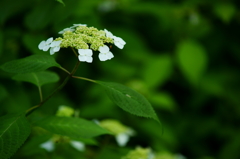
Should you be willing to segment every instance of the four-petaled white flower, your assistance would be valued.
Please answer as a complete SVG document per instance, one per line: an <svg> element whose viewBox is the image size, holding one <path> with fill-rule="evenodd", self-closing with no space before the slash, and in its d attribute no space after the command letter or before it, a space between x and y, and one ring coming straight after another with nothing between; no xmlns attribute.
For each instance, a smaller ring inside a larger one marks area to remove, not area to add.
<svg viewBox="0 0 240 159"><path fill-rule="evenodd" d="M113 52L110 52L109 47L106 45L102 46L99 48L100 54L99 52L99 57L100 61L105 61L110 59L114 57L115 56L111 53Z"/></svg>
<svg viewBox="0 0 240 159"><path fill-rule="evenodd" d="M112 38L114 41L115 46L116 46L121 49L123 49L123 48L126 43L122 38L115 36L109 31L106 29L104 29L106 36L107 37Z"/></svg>
<svg viewBox="0 0 240 159"><path fill-rule="evenodd" d="M114 42L115 46L116 46L121 49L123 49L123 48L126 43L122 38L114 36L113 40L114 38Z"/></svg>
<svg viewBox="0 0 240 159"><path fill-rule="evenodd" d="M50 47L51 44L53 40L52 36L51 38L50 38L45 41L40 42L40 44L38 46L39 49L45 51L47 51Z"/></svg>
<svg viewBox="0 0 240 159"><path fill-rule="evenodd" d="M71 28L66 28L62 30L59 32L58 33L58 34L62 34L67 31L69 31L73 32L74 30L74 29L70 27Z"/></svg>
<svg viewBox="0 0 240 159"><path fill-rule="evenodd" d="M92 63L93 59L92 57L93 53L91 49L78 49L79 56L78 57L79 61L85 62L83 61L85 61L89 63Z"/></svg>
<svg viewBox="0 0 240 159"><path fill-rule="evenodd" d="M50 45L51 49L50 50L50 55L53 55L54 53L59 51L60 50L60 46L61 42L60 40L58 41L53 41Z"/></svg>

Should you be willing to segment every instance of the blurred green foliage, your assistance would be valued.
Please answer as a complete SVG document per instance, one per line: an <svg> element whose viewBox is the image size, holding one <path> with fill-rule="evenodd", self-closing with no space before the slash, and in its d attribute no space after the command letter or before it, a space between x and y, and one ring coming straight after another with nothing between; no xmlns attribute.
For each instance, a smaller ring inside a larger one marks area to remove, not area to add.
<svg viewBox="0 0 240 159"><path fill-rule="evenodd" d="M118 82L128 86L143 94L152 104L157 112L164 129L162 134L162 127L155 121L140 118L124 112L110 101L102 88L91 83L72 79L61 92L56 95L40 109L33 113L29 119L33 121L42 116L55 114L59 105L67 105L80 111L80 116L89 119L104 119L109 118L116 119L135 130L138 134L131 139L127 147L119 148L111 138L108 145L94 146L86 152L79 152L66 145L60 145L54 153L47 153L35 144L45 141L44 137L35 139L33 135L40 135L40 131L33 131L32 136L13 158L35 159L42 158L62 159L67 158L95 158L99 159L114 158L119 158L137 146L150 147L154 152L161 153L181 154L190 159L240 159L240 134L238 126L240 113L240 86L239 82L240 78L239 70L240 56L240 34L239 30L240 20L240 3L236 0L150 0L146 1L140 0L64 0L65 5L53 0L24 0L20 1L14 0L0 0L0 64L34 54L50 54L37 49L38 44L49 37L57 37L59 31L74 24L82 23L101 29L107 29L127 42L124 49L120 50L113 47L112 51L115 57L111 61L101 62L95 56L92 64L81 63L80 68L76 74L93 79ZM0 70L0 116L8 113L24 111L39 102L38 89L29 84L11 80L12 75ZM64 68L71 69L76 60L70 49L62 49L56 56L57 60ZM46 97L58 84L49 84L43 87L43 93ZM66 74L55 68L49 68L64 78Z"/></svg>

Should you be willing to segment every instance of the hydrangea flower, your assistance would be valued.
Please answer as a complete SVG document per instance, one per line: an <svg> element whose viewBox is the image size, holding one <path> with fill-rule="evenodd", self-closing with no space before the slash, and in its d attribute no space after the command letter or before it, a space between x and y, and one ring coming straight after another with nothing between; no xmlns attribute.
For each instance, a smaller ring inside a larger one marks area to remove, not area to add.
<svg viewBox="0 0 240 159"><path fill-rule="evenodd" d="M50 45L51 49L50 50L50 55L53 55L54 53L59 51L60 49L61 40L57 41L53 41Z"/></svg>
<svg viewBox="0 0 240 159"><path fill-rule="evenodd" d="M136 149L131 151L125 156L120 159L155 159L155 156L150 148L146 148L136 147Z"/></svg>
<svg viewBox="0 0 240 159"><path fill-rule="evenodd" d="M93 53L91 49L78 49L79 56L78 57L79 61L83 61L84 62L85 61L89 63L92 63L93 59L92 57Z"/></svg>
<svg viewBox="0 0 240 159"><path fill-rule="evenodd" d="M99 51L99 55L98 56L100 60L100 61L104 61L112 59L114 56L112 52L110 50L108 46L112 44L113 44L119 48L122 49L126 43L122 38L115 36L109 31L105 29L103 30L99 30L93 27L89 27L88 28L86 24L73 24L73 26L66 28L58 33L63 35L62 36L55 39L51 38L47 39L46 41L42 41L37 47L41 50L46 51L50 48L50 55L52 55L60 50L60 48L68 48L77 49L79 54L78 56L78 60L82 62L85 62L92 63L93 59L92 56L94 52L92 51Z"/></svg>
<svg viewBox="0 0 240 159"><path fill-rule="evenodd" d="M71 146L79 151L84 151L85 149L85 144L79 141L73 140L72 140L68 137L64 136L54 135L51 139L41 144L40 143L40 148L42 148L49 152L50 152L54 151L56 143L55 145L55 143L61 141L59 142L65 143L69 143ZM62 105L58 108L56 115L56 116L67 117L71 117L74 113L74 109L70 107Z"/></svg>
<svg viewBox="0 0 240 159"><path fill-rule="evenodd" d="M66 28L64 29L59 32L58 33L58 34L62 34L67 31L73 32L74 30L74 29L70 27L71 28Z"/></svg>
<svg viewBox="0 0 240 159"><path fill-rule="evenodd" d="M110 59L114 57L115 56L111 53L113 52L110 52L110 50L108 46L104 45L105 46L101 46L99 49L100 53L99 52L99 57L100 61L105 61Z"/></svg>
<svg viewBox="0 0 240 159"><path fill-rule="evenodd" d="M112 38L114 41L114 45L121 49L123 49L123 48L126 43L122 38L115 36L109 31L106 29L104 29L105 33L106 33L106 37Z"/></svg>
<svg viewBox="0 0 240 159"><path fill-rule="evenodd" d="M115 134L115 138L118 145L122 147L126 145L129 140L129 138L135 134L134 130L124 125L118 121L117 120L107 119L108 120L99 121L101 122L94 120L94 121L102 127L110 131L114 136Z"/></svg>
<svg viewBox="0 0 240 159"><path fill-rule="evenodd" d="M47 51L50 47L51 44L53 40L52 36L51 38L50 38L45 41L40 42L40 44L38 46L39 49L45 51Z"/></svg>
<svg viewBox="0 0 240 159"><path fill-rule="evenodd" d="M123 48L126 43L122 38L114 36L113 40L114 38L114 42L115 46L116 46L121 49L123 49Z"/></svg>

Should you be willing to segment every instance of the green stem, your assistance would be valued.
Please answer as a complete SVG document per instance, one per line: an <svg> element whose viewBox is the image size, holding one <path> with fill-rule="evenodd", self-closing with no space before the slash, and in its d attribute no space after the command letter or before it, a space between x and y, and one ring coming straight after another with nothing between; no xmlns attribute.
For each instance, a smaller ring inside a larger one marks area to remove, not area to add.
<svg viewBox="0 0 240 159"><path fill-rule="evenodd" d="M80 79L88 81L95 83L98 83L94 80L82 77L74 76L71 77L73 78Z"/></svg>
<svg viewBox="0 0 240 159"><path fill-rule="evenodd" d="M62 84L57 87L47 98L42 101L37 105L33 107L32 107L26 111L26 116L30 115L31 113L40 107L46 102L55 94L61 90L66 84L71 77L73 77L74 74L77 70L79 66L80 62L81 61L78 61L72 71L65 79Z"/></svg>
<svg viewBox="0 0 240 159"><path fill-rule="evenodd" d="M59 68L65 72L69 74L71 74L69 71L64 68L60 66Z"/></svg>
<svg viewBox="0 0 240 159"><path fill-rule="evenodd" d="M78 56L78 55L74 49L75 48L71 48L74 53L77 58Z"/></svg>
<svg viewBox="0 0 240 159"><path fill-rule="evenodd" d="M39 93L40 97L40 102L44 101L43 100L42 91L41 86L38 86Z"/></svg>

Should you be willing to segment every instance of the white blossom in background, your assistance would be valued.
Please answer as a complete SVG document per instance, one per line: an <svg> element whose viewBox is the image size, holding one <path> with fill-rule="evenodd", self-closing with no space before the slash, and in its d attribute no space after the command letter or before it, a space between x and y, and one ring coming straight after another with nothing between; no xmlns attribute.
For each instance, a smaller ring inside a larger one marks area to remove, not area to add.
<svg viewBox="0 0 240 159"><path fill-rule="evenodd" d="M104 45L105 46L101 46L99 49L100 53L99 52L99 57L100 61L105 61L110 59L114 57L115 56L111 53L113 52L110 52L110 50L108 46Z"/></svg>
<svg viewBox="0 0 240 159"><path fill-rule="evenodd" d="M53 137L53 138L41 144L40 145L39 147L44 149L49 152L51 152L55 150L55 144L54 140L56 140L56 137ZM71 140L66 142L68 143L74 148L79 151L84 151L85 149L85 144L79 141Z"/></svg>
<svg viewBox="0 0 240 159"><path fill-rule="evenodd" d="M119 146L123 147L126 146L127 142L128 142L130 137L134 135L134 131L133 130L129 128L130 129L128 129L124 132L120 133L115 136L115 138Z"/></svg>
<svg viewBox="0 0 240 159"><path fill-rule="evenodd" d="M85 149L85 144L79 141L77 141L71 140L70 143L70 145L79 151L84 151Z"/></svg>
<svg viewBox="0 0 240 159"><path fill-rule="evenodd" d="M93 53L91 49L78 49L79 56L78 57L79 61L85 62L83 61L90 63L92 63L93 59L92 57Z"/></svg>
<svg viewBox="0 0 240 159"><path fill-rule="evenodd" d="M59 51L60 49L60 47L61 41L53 41L50 45L51 49L50 50L50 55L53 55L54 53Z"/></svg>
<svg viewBox="0 0 240 159"><path fill-rule="evenodd" d="M51 38L50 38L45 41L41 41L39 45L38 46L39 49L44 51L48 51L48 49L49 49L51 44L53 40L52 36Z"/></svg>
<svg viewBox="0 0 240 159"><path fill-rule="evenodd" d="M101 12L109 12L115 9L118 3L116 1L110 0L107 0L103 1L100 5L99 3L98 10Z"/></svg>
<svg viewBox="0 0 240 159"><path fill-rule="evenodd" d="M121 159L155 159L155 156L151 149L152 148L147 148L137 147L133 150L129 151L127 155L122 157ZM168 159L166 158L160 158L163 159Z"/></svg>
<svg viewBox="0 0 240 159"><path fill-rule="evenodd" d="M49 152L52 152L55 148L54 142L51 140L49 140L45 142L40 145L40 148L42 148Z"/></svg>
<svg viewBox="0 0 240 159"><path fill-rule="evenodd" d="M73 32L74 30L74 29L70 27L71 28L66 28L62 30L59 32L58 33L58 34L62 34L67 31L69 31Z"/></svg>
<svg viewBox="0 0 240 159"><path fill-rule="evenodd" d="M99 121L95 119L93 121L97 124L106 129L110 131L115 137L117 144L121 147L127 146L126 145L128 141L129 141L130 137L135 135L135 131L132 129L124 125L118 121L116 120L111 119L107 119L102 121Z"/></svg>

